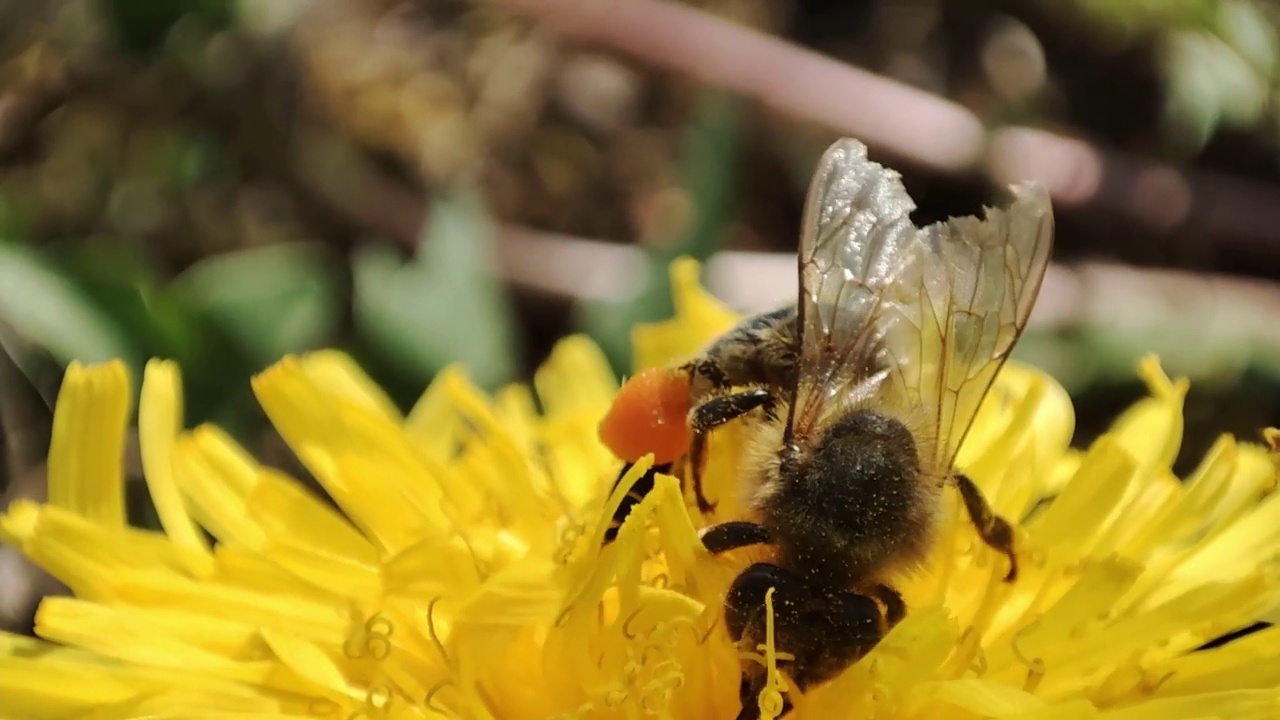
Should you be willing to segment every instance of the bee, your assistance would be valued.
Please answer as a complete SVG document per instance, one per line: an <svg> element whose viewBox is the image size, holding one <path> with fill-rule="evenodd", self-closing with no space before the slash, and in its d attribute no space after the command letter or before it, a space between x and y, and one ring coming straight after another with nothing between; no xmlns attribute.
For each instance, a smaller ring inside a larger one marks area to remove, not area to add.
<svg viewBox="0 0 1280 720"><path fill-rule="evenodd" d="M869 160L861 142L842 138L823 154L807 195L798 256L799 296L795 305L743 322L688 364L663 372L658 383L671 395L670 414L687 404L689 432L664 449L669 457L685 443L693 456L703 430L740 418L747 439L738 466L748 517L702 528L700 539L712 554L763 545L768 561L751 564L736 577L725 595L725 625L732 640L753 650L766 640L766 594L773 589L775 648L787 656L778 665L800 693L830 679L867 654L906 614L906 604L890 583L900 573L920 566L935 537L947 485L955 488L982 541L1008 558L1007 582L1018 575L1012 525L993 512L975 484L954 466L957 453L983 399L1019 337L1036 300L1051 251L1054 222L1047 191L1035 182L1012 187L1014 201L1005 209L987 209L985 218L961 217L919 228L908 217L914 206L897 173ZM740 720L758 719L765 669L750 660L742 668Z"/></svg>

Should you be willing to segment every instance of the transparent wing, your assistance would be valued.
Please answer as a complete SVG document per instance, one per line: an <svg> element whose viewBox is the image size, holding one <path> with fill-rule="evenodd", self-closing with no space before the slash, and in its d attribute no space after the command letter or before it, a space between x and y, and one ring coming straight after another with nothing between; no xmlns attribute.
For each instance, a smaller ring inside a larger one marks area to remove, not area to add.
<svg viewBox="0 0 1280 720"><path fill-rule="evenodd" d="M908 217L914 206L896 173L868 160L863 144L845 138L831 147L822 159L809 192L800 250L800 377L788 425L788 437L803 437L814 429L831 401L873 395L885 406L910 407L926 424L937 463L950 466L983 398L1019 336L1037 296L1052 246L1053 220L1047 192L1034 183L1013 188L1015 200L1006 210L989 209L984 219L964 216L918 230Z"/></svg>
<svg viewBox="0 0 1280 720"><path fill-rule="evenodd" d="M800 293L798 304L799 380L791 404L786 439L808 437L831 402L842 401L859 387L882 385L886 360L885 332L893 330L890 311L910 297L898 297L902 277L919 267L918 231L908 216L915 206L903 189L898 174L868 160L865 146L853 139L842 139L831 146L820 160L806 198L798 260Z"/></svg>

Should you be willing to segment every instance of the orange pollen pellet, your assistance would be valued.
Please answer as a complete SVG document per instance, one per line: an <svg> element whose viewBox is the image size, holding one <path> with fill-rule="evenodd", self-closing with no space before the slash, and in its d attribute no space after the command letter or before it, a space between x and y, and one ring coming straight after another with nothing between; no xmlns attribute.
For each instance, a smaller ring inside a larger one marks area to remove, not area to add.
<svg viewBox="0 0 1280 720"><path fill-rule="evenodd" d="M619 391L599 428L599 435L603 443L618 457L627 462L634 462L647 453L653 453L657 464L672 462L686 452L691 442L691 436L687 423L690 382L688 374L676 368L661 367L648 369L627 380Z"/></svg>

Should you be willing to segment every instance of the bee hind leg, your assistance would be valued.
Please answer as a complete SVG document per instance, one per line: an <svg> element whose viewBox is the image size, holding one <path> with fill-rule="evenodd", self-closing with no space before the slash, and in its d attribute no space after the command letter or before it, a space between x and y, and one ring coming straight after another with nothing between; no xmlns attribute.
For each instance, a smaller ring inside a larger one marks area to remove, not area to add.
<svg viewBox="0 0 1280 720"><path fill-rule="evenodd" d="M773 398L766 388L754 388L715 397L690 410L689 423L692 435L688 461L690 476L699 510L705 514L714 510L715 505L706 499L702 486L702 474L704 467L707 436L710 431L751 411L771 403Z"/></svg>
<svg viewBox="0 0 1280 720"><path fill-rule="evenodd" d="M768 531L764 526L748 521L729 521L704 528L699 535L705 547L713 554L718 554L731 550L752 545L769 543L771 539Z"/></svg>
<svg viewBox="0 0 1280 720"><path fill-rule="evenodd" d="M967 512L979 535L983 542L993 549L1006 555L1009 561L1009 569L1004 579L1006 583L1017 579L1018 565L1014 545L1014 532L1011 524L993 511L979 488L965 474L957 473L952 478L960 494Z"/></svg>
<svg viewBox="0 0 1280 720"><path fill-rule="evenodd" d="M831 679L868 653L881 639L896 620L887 616L906 612L899 595L889 588L880 586L873 591L873 596L818 586L801 576L769 563L761 562L748 567L731 585L725 600L726 627L732 639L754 652L766 641L768 626L766 595L772 587L774 649L791 659L779 659L778 666L786 672L795 689L802 692L817 684ZM738 720L754 720L760 717L759 698L768 681L766 669L755 661L744 662L740 696L743 707ZM784 709L791 705L784 694Z"/></svg>
<svg viewBox="0 0 1280 720"><path fill-rule="evenodd" d="M897 591L883 584L873 586L871 593L884 607L884 615L886 623L886 630L895 626L905 617L906 611L905 601Z"/></svg>

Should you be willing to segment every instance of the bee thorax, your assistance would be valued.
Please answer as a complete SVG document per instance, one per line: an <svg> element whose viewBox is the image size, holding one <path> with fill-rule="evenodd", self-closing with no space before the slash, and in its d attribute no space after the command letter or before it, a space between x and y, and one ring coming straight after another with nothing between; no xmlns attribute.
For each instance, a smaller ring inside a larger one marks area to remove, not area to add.
<svg viewBox="0 0 1280 720"><path fill-rule="evenodd" d="M761 509L764 523L776 539L779 564L820 583L843 587L877 581L888 570L918 561L928 545L938 502L938 488L923 475L915 441L910 431L898 420L870 410L856 410L836 421L813 447L794 462L781 464L772 494Z"/></svg>
<svg viewBox="0 0 1280 720"><path fill-rule="evenodd" d="M789 386L795 375L796 357L794 348L796 309L794 304L746 318L706 348L702 356L693 362L692 394L696 399L727 387L753 385L781 388Z"/></svg>

